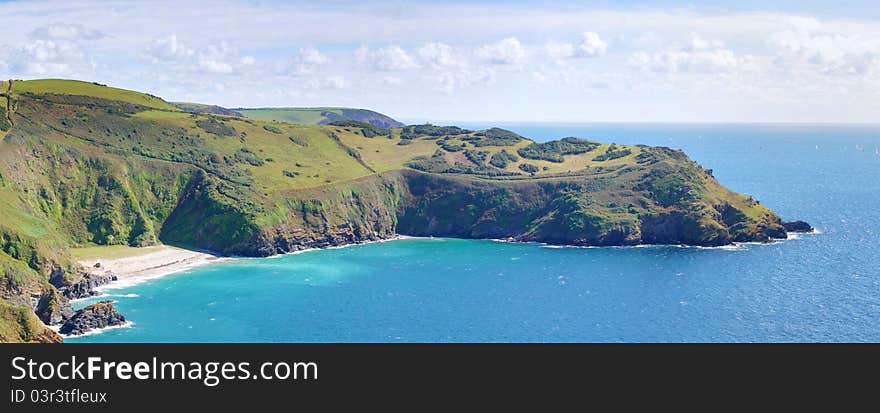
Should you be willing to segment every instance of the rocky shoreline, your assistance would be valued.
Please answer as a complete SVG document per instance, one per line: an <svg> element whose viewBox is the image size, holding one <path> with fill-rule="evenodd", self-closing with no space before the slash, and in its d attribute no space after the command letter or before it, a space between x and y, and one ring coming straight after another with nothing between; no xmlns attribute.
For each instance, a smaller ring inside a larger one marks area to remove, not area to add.
<svg viewBox="0 0 880 413"><path fill-rule="evenodd" d="M78 310L74 310L71 305L70 300L92 297L101 294L95 289L118 279L115 274L91 274L83 272L77 272L78 280L71 282L65 281L65 272L59 268L53 271L49 281L55 288L43 292L36 301L34 312L41 321L48 326L60 326L61 333L74 335L82 334L104 323L108 325L117 325L120 316L110 302L102 302L101 311L95 311L94 305ZM113 310L108 312L108 308Z"/></svg>

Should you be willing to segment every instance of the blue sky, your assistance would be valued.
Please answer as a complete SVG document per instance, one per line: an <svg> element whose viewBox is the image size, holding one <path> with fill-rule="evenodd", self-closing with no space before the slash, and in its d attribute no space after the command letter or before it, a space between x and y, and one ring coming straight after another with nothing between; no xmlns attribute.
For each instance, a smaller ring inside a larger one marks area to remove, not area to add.
<svg viewBox="0 0 880 413"><path fill-rule="evenodd" d="M145 91L167 98L234 106L351 106L375 109L400 118L440 122L449 120L490 121L835 122L877 122L880 116L880 9L869 2L759 1L686 2L682 1L478 2L343 2L301 3L257 1L203 1L171 2L53 0L0 3L6 29L0 43L0 77L29 78L77 78Z"/></svg>

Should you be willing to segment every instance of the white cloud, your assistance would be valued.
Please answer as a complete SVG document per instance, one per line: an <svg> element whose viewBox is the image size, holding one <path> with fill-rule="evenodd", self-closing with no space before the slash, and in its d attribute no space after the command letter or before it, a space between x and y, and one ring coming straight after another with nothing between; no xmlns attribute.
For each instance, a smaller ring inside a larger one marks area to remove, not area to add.
<svg viewBox="0 0 880 413"><path fill-rule="evenodd" d="M630 66L653 72L668 73L717 73L737 71L757 71L761 69L757 58L750 54L741 55L726 47L719 41L708 41L698 36L693 36L687 46L654 52L644 51L638 51L631 54L627 62Z"/></svg>
<svg viewBox="0 0 880 413"><path fill-rule="evenodd" d="M372 50L365 46L363 46L355 51L355 57L357 62L372 69L382 71L391 71L412 69L419 67L408 53L398 46L393 46Z"/></svg>
<svg viewBox="0 0 880 413"><path fill-rule="evenodd" d="M570 58L574 56L574 45L567 43L558 42L554 40L549 40L545 46L546 52L551 58L559 60L564 59Z"/></svg>
<svg viewBox="0 0 880 413"><path fill-rule="evenodd" d="M183 62L191 58L196 55L196 51L178 39L176 35L173 34L169 36L155 39L143 50L142 56L153 63Z"/></svg>
<svg viewBox="0 0 880 413"><path fill-rule="evenodd" d="M319 67L330 62L330 59L316 48L310 46L300 49L298 55L293 58L289 67L284 71L288 74L296 76L302 76L316 73Z"/></svg>
<svg viewBox="0 0 880 413"><path fill-rule="evenodd" d="M416 51L418 55L425 64L434 67L446 67L459 64L460 62L453 57L452 51L452 47L447 44L436 42L426 44Z"/></svg>
<svg viewBox="0 0 880 413"><path fill-rule="evenodd" d="M602 40L598 34L594 32L583 32L580 41L575 48L575 56L580 57L595 57L603 54L607 51L608 45L604 40Z"/></svg>
<svg viewBox="0 0 880 413"><path fill-rule="evenodd" d="M214 73L219 74L231 74L255 65L256 59L251 56L242 56L238 48L229 42L223 41L198 49L192 47L179 39L174 34L155 39L146 46L140 56L153 64L159 64L185 71Z"/></svg>
<svg viewBox="0 0 880 413"><path fill-rule="evenodd" d="M547 53L552 59L560 60L574 58L594 58L605 54L608 49L608 43L601 38L596 32L582 32L578 41L576 44L559 42L552 40L547 43L545 47Z"/></svg>
<svg viewBox="0 0 880 413"><path fill-rule="evenodd" d="M340 76L332 76L325 78L323 84L324 88L331 89L343 89L348 87L348 83L344 77Z"/></svg>
<svg viewBox="0 0 880 413"><path fill-rule="evenodd" d="M522 45L518 39L512 37L506 38L496 43L485 45L476 50L477 55L491 64L500 65L515 65L524 62L528 54L526 50Z"/></svg>
<svg viewBox="0 0 880 413"><path fill-rule="evenodd" d="M97 40L106 37L101 31L90 29L80 24L73 24L57 22L49 25L36 28L30 34L31 38L45 40Z"/></svg>
<svg viewBox="0 0 880 413"><path fill-rule="evenodd" d="M769 45L780 53L780 61L792 65L798 65L811 68L825 74L854 75L868 75L877 71L880 66L880 39L874 38L867 38L857 35L846 35L823 33L816 33L810 30L787 30L775 33L768 40Z"/></svg>
<svg viewBox="0 0 880 413"><path fill-rule="evenodd" d="M492 67L474 67L470 68L462 68L438 72L426 75L427 80L432 81L438 90L446 94L451 94L460 89L467 88L478 85L489 85L496 81L497 72Z"/></svg>

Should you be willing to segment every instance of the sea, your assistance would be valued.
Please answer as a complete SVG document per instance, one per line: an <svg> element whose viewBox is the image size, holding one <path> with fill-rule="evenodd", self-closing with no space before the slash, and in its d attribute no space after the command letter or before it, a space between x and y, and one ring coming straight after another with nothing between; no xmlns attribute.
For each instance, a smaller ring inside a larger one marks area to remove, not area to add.
<svg viewBox="0 0 880 413"><path fill-rule="evenodd" d="M77 309L100 299L111 299L131 324L65 340L69 343L108 342L590 342L880 342L880 125L792 124L499 124L459 123L472 129L498 125L539 141L574 136L623 144L649 144L681 149L713 173L724 186L752 196L787 220L806 220L819 231L770 244L744 244L719 248L667 246L580 248L481 240L414 238L312 251L269 258L228 260L155 279L145 283L106 290L104 296L74 303Z"/></svg>

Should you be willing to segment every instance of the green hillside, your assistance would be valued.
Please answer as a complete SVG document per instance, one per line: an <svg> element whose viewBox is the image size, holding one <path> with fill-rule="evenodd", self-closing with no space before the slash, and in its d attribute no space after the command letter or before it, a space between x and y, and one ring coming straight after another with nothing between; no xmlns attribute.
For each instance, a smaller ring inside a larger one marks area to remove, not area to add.
<svg viewBox="0 0 880 413"><path fill-rule="evenodd" d="M397 234L509 239L578 245L631 245L643 243L721 245L736 241L763 241L786 235L778 216L751 198L723 188L708 171L679 151L658 147L617 145L572 137L540 144L501 128L473 131L451 126L417 125L387 128L355 120L334 120L322 125L257 119L245 110L246 118L188 112L150 95L75 81L14 81L11 96L10 124L0 144L0 270L0 341L51 341L59 338L32 317L36 301L54 303L56 288L78 281L82 276L69 252L74 248L108 245L139 247L163 243L238 255L259 256L391 237Z"/></svg>
<svg viewBox="0 0 880 413"><path fill-rule="evenodd" d="M365 122L381 128L399 127L405 125L385 115L369 110L361 109L326 107L320 108L240 108L234 110L252 119L306 124L328 124L335 121L351 120Z"/></svg>

